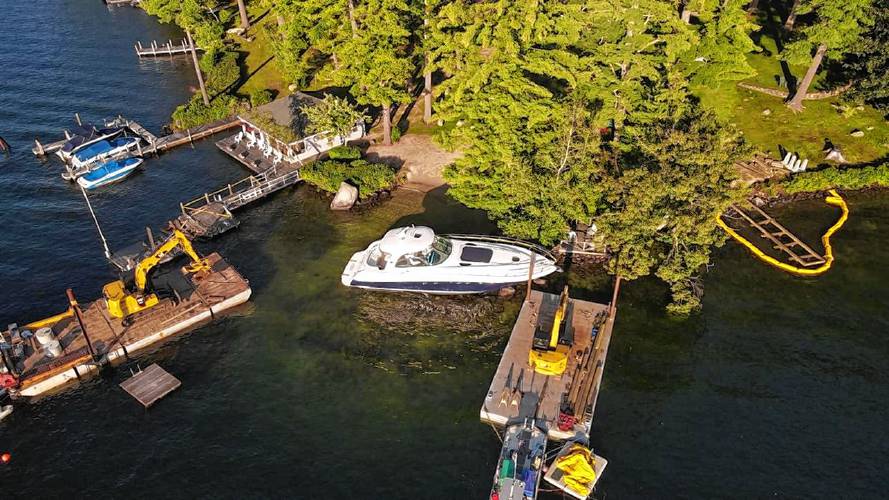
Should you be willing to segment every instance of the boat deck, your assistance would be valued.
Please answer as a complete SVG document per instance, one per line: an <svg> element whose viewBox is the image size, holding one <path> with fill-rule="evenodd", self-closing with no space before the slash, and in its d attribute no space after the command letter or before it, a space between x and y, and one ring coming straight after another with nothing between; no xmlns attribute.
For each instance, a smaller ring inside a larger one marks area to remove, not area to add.
<svg viewBox="0 0 889 500"><path fill-rule="evenodd" d="M551 322L553 313L558 306L560 296L533 290L529 299L523 305L480 411L480 417L483 422L503 426L519 415L525 395L540 395L536 416L547 423L549 439L563 440L588 431L597 399L614 322L614 309L609 316L609 305L573 299L569 301L574 338L568 357L567 369L561 376L545 376L535 372L529 363L529 355L536 327L541 320ZM563 401L568 403L572 410L567 412L575 417L575 423L565 430L559 429L560 410L564 410ZM593 329L597 329L596 335L592 336Z"/></svg>
<svg viewBox="0 0 889 500"><path fill-rule="evenodd" d="M212 268L206 275L190 279L194 291L177 302L170 298L162 298L159 304L133 316L130 324L125 327L120 319L110 317L102 299L81 306L83 325L96 356L94 361L85 336L77 320L69 315L50 325L61 345L62 355L55 357L48 356L44 347L35 342L21 342L25 354L16 367L19 374L20 386L16 389L20 395L29 396L38 394L97 369L97 362L113 362L119 358L128 358L131 353L203 321L209 320L222 311L244 302L250 297L249 283L215 252L207 258Z"/></svg>

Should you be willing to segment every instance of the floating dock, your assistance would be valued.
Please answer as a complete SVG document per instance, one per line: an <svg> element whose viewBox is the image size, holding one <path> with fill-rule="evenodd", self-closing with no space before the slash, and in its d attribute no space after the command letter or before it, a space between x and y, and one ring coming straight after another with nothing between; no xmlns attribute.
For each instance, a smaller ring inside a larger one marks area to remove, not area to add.
<svg viewBox="0 0 889 500"><path fill-rule="evenodd" d="M135 121L120 116L105 122L105 127L122 127L128 129L133 135L141 138L147 146L141 149L140 155L144 156L152 154L156 155L160 153L182 145L189 144L195 141L238 126L240 122L235 118L229 118L217 121L204 125L162 136L157 136ZM42 144L39 140L35 140L35 145L32 149L33 154L37 156L45 156L61 149L68 140L66 132L66 138L46 144Z"/></svg>
<svg viewBox="0 0 889 500"><path fill-rule="evenodd" d="M140 58L145 57L155 57L170 56L188 54L192 49L185 38L179 42L174 43L171 39L164 43L159 43L156 41L149 42L148 46L143 46L140 40L134 46L137 54ZM201 51L200 47L195 47L195 51Z"/></svg>
<svg viewBox="0 0 889 500"><path fill-rule="evenodd" d="M145 369L140 371L130 378L118 385L146 408L151 406L164 397L181 386L181 382L175 377L156 364L152 364Z"/></svg>
<svg viewBox="0 0 889 500"><path fill-rule="evenodd" d="M179 279L177 289L187 293L174 292L174 297L161 298L158 304L131 317L126 323L109 315L104 298L80 307L69 292L70 309L62 314L20 327L13 325L2 334L4 347L0 359L0 380L4 378L13 397L30 397L37 396L96 372L104 365L123 362L135 353L166 338L213 319L226 311L247 301L252 293L247 281L217 253L206 257L211 269L196 275L171 274L169 279Z"/></svg>
<svg viewBox="0 0 889 500"><path fill-rule="evenodd" d="M506 425L519 415L525 393L539 395L536 414L538 421L545 422L549 439L566 440L579 434L588 435L600 388L616 310L608 305L569 298L568 307L573 340L568 357L567 368L560 376L547 376L536 373L528 359L537 326L551 320L559 304L560 296L533 290L523 305L480 411L480 421L501 427Z"/></svg>

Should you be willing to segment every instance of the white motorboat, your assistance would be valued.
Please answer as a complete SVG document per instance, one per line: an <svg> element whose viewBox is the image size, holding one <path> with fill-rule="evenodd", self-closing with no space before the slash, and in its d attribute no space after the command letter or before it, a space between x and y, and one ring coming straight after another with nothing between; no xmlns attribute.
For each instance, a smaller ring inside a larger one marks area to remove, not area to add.
<svg viewBox="0 0 889 500"><path fill-rule="evenodd" d="M495 237L466 235L436 235L430 227L411 226L392 229L366 249L353 255L341 276L342 283L347 286L380 290L418 292L434 294L468 294L489 292L527 280L532 256L534 261L532 278L536 279L546 276L558 270L553 256L543 248L516 240Z"/></svg>

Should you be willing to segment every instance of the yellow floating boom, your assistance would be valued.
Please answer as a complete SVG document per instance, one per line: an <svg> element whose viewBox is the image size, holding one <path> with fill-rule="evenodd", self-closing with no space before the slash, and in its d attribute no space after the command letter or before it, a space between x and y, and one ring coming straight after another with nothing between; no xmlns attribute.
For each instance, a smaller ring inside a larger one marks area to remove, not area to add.
<svg viewBox="0 0 889 500"><path fill-rule="evenodd" d="M813 276L822 274L830 268L834 260L830 243L830 237L843 226L849 215L849 211L846 202L833 188L825 199L825 203L840 207L842 214L838 221L825 232L821 239L825 250L824 263L816 268L800 268L780 261L766 254L748 240L729 227L722 219L721 214L716 217L717 224L736 240L746 247L759 258L765 262L785 271L802 276Z"/></svg>

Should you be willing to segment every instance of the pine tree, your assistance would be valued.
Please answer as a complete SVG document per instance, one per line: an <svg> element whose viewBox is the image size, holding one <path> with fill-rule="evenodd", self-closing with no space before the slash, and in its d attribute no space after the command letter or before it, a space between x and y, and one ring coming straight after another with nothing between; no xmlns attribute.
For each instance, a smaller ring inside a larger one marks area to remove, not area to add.
<svg viewBox="0 0 889 500"><path fill-rule="evenodd" d="M359 103L382 107L383 143L391 146L391 115L393 105L409 102L411 96L408 90L408 83L417 70L417 63L413 50L416 45L412 39L412 33L419 23L420 14L416 8L405 0L364 0L361 4L355 5L353 14L350 18L351 37L340 41L337 46L332 48L332 53L336 58L335 67L329 70L329 76L339 84L349 86L352 94Z"/></svg>
<svg viewBox="0 0 889 500"><path fill-rule="evenodd" d="M853 48L859 38L873 23L874 14L870 0L808 0L798 8L799 14L814 13L815 19L813 23L797 31L797 37L792 43L788 44L783 54L784 59L791 63L802 64L809 62L809 68L797 88L792 98L787 105L793 110L798 112L803 110L802 102L825 56L839 59Z"/></svg>
<svg viewBox="0 0 889 500"><path fill-rule="evenodd" d="M686 59L687 72L695 82L708 85L717 85L723 82L734 82L755 76L756 71L747 61L747 54L761 50L750 37L751 33L760 28L752 22L744 7L747 0L724 0L717 2L710 0L703 0L695 4L696 14L698 21L700 40L694 44L694 48Z"/></svg>
<svg viewBox="0 0 889 500"><path fill-rule="evenodd" d="M875 0L875 19L872 28L860 38L844 62L844 69L849 72L854 83L852 89L843 96L850 101L862 101L884 111L889 111L889 63L889 1L885 0Z"/></svg>

